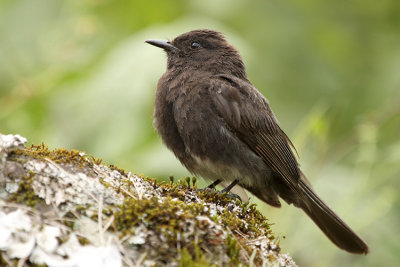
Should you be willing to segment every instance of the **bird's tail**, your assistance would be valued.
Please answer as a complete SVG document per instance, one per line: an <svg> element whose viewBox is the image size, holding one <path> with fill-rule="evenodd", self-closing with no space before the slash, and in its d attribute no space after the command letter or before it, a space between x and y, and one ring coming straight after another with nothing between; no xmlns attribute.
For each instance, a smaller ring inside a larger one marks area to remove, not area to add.
<svg viewBox="0 0 400 267"><path fill-rule="evenodd" d="M367 244L330 208L326 205L312 189L306 181L306 179L300 179L299 184L299 188L302 194L302 202L299 206L316 224L325 234L330 240L340 248L352 253L361 254L367 254L369 251Z"/></svg>

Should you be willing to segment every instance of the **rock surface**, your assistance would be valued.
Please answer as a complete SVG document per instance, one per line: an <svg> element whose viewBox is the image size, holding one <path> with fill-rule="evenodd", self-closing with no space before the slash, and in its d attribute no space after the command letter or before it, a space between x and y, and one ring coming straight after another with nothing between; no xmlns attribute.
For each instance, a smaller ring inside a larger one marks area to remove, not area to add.
<svg viewBox="0 0 400 267"><path fill-rule="evenodd" d="M239 266L297 266L289 255L281 253L265 217L252 205L239 203L239 201L213 191L197 190L195 179L188 178L175 183L160 183L153 179L141 177L106 164L80 151L61 149L49 150L44 144L24 148L26 139L18 135L0 135L0 266L17 266L41 264L51 266Z"/></svg>

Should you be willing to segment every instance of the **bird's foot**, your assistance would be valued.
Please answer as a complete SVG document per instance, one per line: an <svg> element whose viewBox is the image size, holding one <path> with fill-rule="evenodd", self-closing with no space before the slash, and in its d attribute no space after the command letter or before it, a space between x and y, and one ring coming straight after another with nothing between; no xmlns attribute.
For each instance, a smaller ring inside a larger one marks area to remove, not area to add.
<svg viewBox="0 0 400 267"><path fill-rule="evenodd" d="M215 190L215 186L219 184L222 181L218 180L217 180L213 182L213 183L206 187L202 189L198 189L194 191L199 192L204 192L208 195L218 194L219 195L223 195L227 197L229 197L233 199L237 199L241 201L242 203L242 200L239 195L233 193L229 193L233 186L237 184L238 181L236 180L233 182L227 187L220 191Z"/></svg>
<svg viewBox="0 0 400 267"><path fill-rule="evenodd" d="M223 190L216 193L219 193L217 194L225 195L225 196L236 200L236 199L240 201L241 203L242 201L242 200L239 195L233 193L229 193Z"/></svg>

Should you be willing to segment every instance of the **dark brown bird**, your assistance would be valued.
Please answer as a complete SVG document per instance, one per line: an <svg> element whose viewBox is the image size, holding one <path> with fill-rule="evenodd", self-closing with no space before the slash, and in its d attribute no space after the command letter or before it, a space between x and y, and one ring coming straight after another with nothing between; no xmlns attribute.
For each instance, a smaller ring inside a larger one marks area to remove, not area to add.
<svg viewBox="0 0 400 267"><path fill-rule="evenodd" d="M178 36L172 41L148 40L147 43L165 49L168 58L167 70L159 80L155 101L154 124L164 143L191 173L216 181L214 185L220 182L232 183L224 190L228 191L237 184L246 189L265 202L275 207L281 207L278 196L288 203L300 208L313 220L332 242L340 248L352 253L367 254L369 250L365 242L319 198L300 169L297 161L292 151L293 145L287 136L280 128L267 100L250 82L247 78L244 64L237 50L227 42L220 33L209 30L195 30Z"/></svg>

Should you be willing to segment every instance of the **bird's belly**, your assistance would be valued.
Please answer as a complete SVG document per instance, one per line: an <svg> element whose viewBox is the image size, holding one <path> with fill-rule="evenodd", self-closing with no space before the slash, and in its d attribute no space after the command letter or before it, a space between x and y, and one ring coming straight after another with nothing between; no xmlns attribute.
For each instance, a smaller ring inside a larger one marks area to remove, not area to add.
<svg viewBox="0 0 400 267"><path fill-rule="evenodd" d="M268 172L261 173L257 171L252 172L246 165L241 168L237 166L225 164L218 162L205 158L201 158L197 156L192 156L195 162L192 171L195 174L207 179L214 181L218 179L227 182L231 182L236 179L239 179L239 184L247 186L253 186L255 180L260 176L268 176Z"/></svg>

